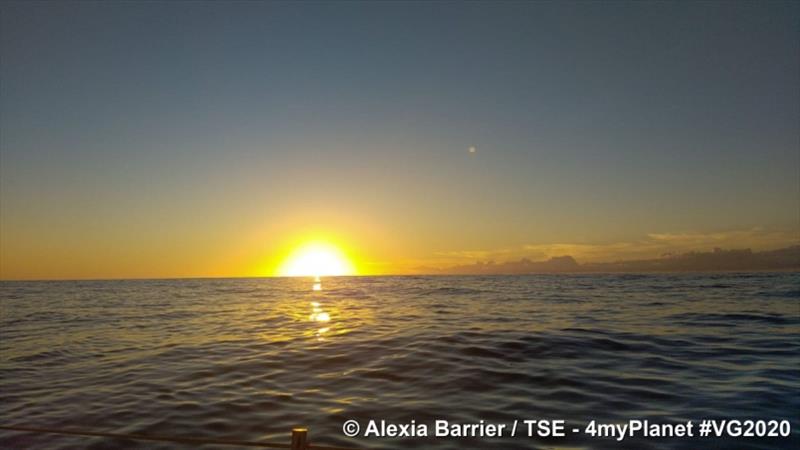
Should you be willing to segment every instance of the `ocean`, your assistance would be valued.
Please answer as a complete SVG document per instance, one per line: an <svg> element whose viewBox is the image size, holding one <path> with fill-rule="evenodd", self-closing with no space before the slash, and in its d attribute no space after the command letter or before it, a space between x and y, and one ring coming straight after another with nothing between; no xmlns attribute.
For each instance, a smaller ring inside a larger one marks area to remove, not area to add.
<svg viewBox="0 0 800 450"><path fill-rule="evenodd" d="M322 279L320 290L314 290L311 278L0 282L0 424L63 429L288 443L292 426L308 426L312 443L357 448L609 448L661 449L684 448L800 448L800 274L794 273L704 274L342 277ZM663 424L705 420L789 420L790 437L772 437L599 437L582 432L590 423L621 424L633 419ZM401 437L362 436L371 419L376 423L426 425L431 434L438 419L453 424L511 424L516 420L564 420L567 428L582 431L557 438L540 436L450 437L425 436ZM196 446L112 438L65 436L0 430L1 448L200 448ZM362 430L356 438L343 435L343 423L355 419Z"/></svg>

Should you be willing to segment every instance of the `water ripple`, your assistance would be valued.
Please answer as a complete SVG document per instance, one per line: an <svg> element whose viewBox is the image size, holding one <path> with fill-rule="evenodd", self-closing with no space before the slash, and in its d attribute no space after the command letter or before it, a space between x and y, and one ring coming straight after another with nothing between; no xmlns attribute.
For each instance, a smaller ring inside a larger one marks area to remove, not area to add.
<svg viewBox="0 0 800 450"><path fill-rule="evenodd" d="M175 280L68 282L5 282L0 285L0 400L4 422L43 426L85 428L117 432L285 442L288 428L306 424L320 444L382 448L421 446L448 449L497 447L512 448L696 448L708 445L708 441L627 439L624 443L573 436L565 439L369 440L345 438L339 430L345 419L431 422L441 418L453 421L510 420L518 418L562 418L580 425L592 420L620 421L632 418L668 421L708 418L787 418L797 430L800 405L800 276L796 274L624 275L337 278L323 281L323 291L312 291L310 280L283 279ZM140 442L114 439L39 436L15 432L0 432L0 448L143 448ZM798 431L789 440L714 440L717 447L758 448L798 448ZM177 448L153 443L145 448Z"/></svg>

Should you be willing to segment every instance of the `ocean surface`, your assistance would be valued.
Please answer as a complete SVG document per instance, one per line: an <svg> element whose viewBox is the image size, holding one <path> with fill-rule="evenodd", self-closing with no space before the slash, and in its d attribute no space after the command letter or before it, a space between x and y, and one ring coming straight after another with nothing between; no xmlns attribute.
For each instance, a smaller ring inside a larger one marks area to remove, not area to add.
<svg viewBox="0 0 800 450"><path fill-rule="evenodd" d="M325 278L316 292L310 279L223 279L39 282L0 282L0 424L128 433L216 438L287 443L292 426L308 425L312 443L363 448L739 448L800 448L800 273L735 274L376 277ZM456 423L492 422L509 424L516 419L565 419L569 428L639 419L667 423L706 419L789 419L792 436L780 438L602 438L570 433L564 438L347 438L342 431L343 422L354 418L364 429L370 419L401 423L428 424L431 435L437 418ZM0 431L1 448L200 448L187 445Z"/></svg>

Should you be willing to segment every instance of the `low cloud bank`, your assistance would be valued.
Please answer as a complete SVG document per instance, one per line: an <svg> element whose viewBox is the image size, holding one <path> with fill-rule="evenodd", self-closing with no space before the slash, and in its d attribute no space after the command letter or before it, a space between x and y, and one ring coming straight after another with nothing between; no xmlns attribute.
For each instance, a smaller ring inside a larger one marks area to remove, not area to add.
<svg viewBox="0 0 800 450"><path fill-rule="evenodd" d="M710 252L690 252L673 255L665 255L661 258L606 262L596 262L580 264L571 256L559 256L540 261L533 261L527 258L500 263L489 261L465 265L459 265L441 269L439 273L450 274L510 274L555 273L610 272L683 272L706 271L769 271L800 270L800 244L777 250L754 252L750 249L735 249L727 250L716 248Z"/></svg>

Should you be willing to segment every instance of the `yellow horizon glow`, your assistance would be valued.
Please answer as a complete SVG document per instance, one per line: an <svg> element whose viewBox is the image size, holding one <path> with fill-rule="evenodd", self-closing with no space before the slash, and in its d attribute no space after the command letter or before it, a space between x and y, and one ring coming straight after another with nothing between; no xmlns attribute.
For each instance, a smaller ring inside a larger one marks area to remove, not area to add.
<svg viewBox="0 0 800 450"><path fill-rule="evenodd" d="M281 276L298 277L306 276L311 277L356 275L356 271L353 265L345 254L335 245L325 242L309 242L297 248L289 254L277 271L277 275Z"/></svg>

